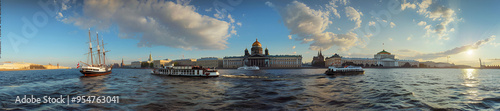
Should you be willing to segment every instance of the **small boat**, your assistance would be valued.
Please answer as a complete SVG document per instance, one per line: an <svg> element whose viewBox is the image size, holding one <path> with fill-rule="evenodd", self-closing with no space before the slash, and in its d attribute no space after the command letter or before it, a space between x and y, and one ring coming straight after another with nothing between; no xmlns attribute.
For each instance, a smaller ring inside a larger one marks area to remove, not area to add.
<svg viewBox="0 0 500 111"><path fill-rule="evenodd" d="M364 74L364 71L362 67L352 66L346 66L342 68L338 68L333 66L330 66L326 72L325 70L325 74L330 75L349 75Z"/></svg>
<svg viewBox="0 0 500 111"><path fill-rule="evenodd" d="M236 69L240 70L259 70L261 69L257 66L243 66Z"/></svg>
<svg viewBox="0 0 500 111"><path fill-rule="evenodd" d="M103 41L101 41L102 43L102 51L101 51L99 43L98 34L97 37L97 53L96 53L98 57L95 64L94 63L94 52L92 49L92 42L90 34L90 29L89 31L89 53L91 63L90 64L80 61L82 63L86 65L87 66L83 66L80 68L80 72L86 76L95 76L106 75L111 73L112 67L111 65L106 65L106 52L110 52L104 50L104 45ZM79 62L77 68L81 67L80 66Z"/></svg>
<svg viewBox="0 0 500 111"><path fill-rule="evenodd" d="M219 75L218 71L214 69L207 68L203 68L198 66L164 66L166 67L162 68L153 69L153 71L151 71L151 74L163 75L174 76L180 76L197 77L218 77Z"/></svg>

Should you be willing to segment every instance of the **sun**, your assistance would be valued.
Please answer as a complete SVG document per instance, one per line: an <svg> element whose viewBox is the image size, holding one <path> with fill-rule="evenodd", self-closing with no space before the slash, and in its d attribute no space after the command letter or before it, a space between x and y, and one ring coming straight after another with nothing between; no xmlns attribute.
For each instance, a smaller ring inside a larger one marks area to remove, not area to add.
<svg viewBox="0 0 500 111"><path fill-rule="evenodd" d="M472 55L473 54L473 50L469 50L466 52L468 55Z"/></svg>

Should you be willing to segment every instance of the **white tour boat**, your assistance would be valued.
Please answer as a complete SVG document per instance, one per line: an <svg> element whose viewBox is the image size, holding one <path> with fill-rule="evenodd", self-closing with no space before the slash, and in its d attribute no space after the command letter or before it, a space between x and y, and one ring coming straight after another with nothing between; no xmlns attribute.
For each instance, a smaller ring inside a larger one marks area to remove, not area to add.
<svg viewBox="0 0 500 111"><path fill-rule="evenodd" d="M360 74L364 74L364 71L362 67L354 66L346 66L342 68L338 68L333 66L330 66L326 72L325 70L325 74L330 75L351 75Z"/></svg>
<svg viewBox="0 0 500 111"><path fill-rule="evenodd" d="M243 66L236 69L240 70L259 70L261 69L257 66Z"/></svg>
<svg viewBox="0 0 500 111"><path fill-rule="evenodd" d="M198 66L166 66L163 68L162 68L152 69L154 70L150 73L153 74L163 75L174 76L185 76L202 77L218 77L219 75L218 71L214 69L207 68L203 68Z"/></svg>

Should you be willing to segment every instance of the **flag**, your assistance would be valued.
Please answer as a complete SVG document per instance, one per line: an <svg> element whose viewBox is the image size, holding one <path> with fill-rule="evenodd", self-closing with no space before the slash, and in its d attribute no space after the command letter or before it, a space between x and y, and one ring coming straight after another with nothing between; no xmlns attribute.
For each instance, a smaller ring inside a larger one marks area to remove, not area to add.
<svg viewBox="0 0 500 111"><path fill-rule="evenodd" d="M78 69L80 67L78 62L77 67Z"/></svg>

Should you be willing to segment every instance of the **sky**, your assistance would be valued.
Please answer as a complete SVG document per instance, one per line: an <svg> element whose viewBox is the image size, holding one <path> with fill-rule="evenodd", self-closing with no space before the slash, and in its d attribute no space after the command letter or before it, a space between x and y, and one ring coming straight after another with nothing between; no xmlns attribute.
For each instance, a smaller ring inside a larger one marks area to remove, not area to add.
<svg viewBox="0 0 500 111"><path fill-rule="evenodd" d="M462 65L479 66L479 57L488 65L500 65L500 60L490 60L500 57L500 41L495 38L500 35L500 13L500 7L496 6L500 1L496 0L473 1L469 0L379 0L324 0L314 1L298 0L294 1L288 0L195 0L191 1L181 0L173 1L165 0L58 0L54 1L50 0L35 1L29 0L4 0L0 3L2 7L1 16L1 56L0 61L26 62L40 64L59 64L66 66L75 67L79 61L87 61L88 54L89 29L94 42L97 34L106 44L108 63L120 63L123 58L126 65L133 61L144 61L148 59L150 52L155 60L164 59L185 59L189 58L237 56L244 55L244 48L250 48L256 38L262 44L263 48L268 48L271 55L302 55L304 63L310 62L320 49L325 56L329 57L336 53L344 57L371 58L378 52L385 50L395 55L397 59L424 61L447 62Z"/></svg>

